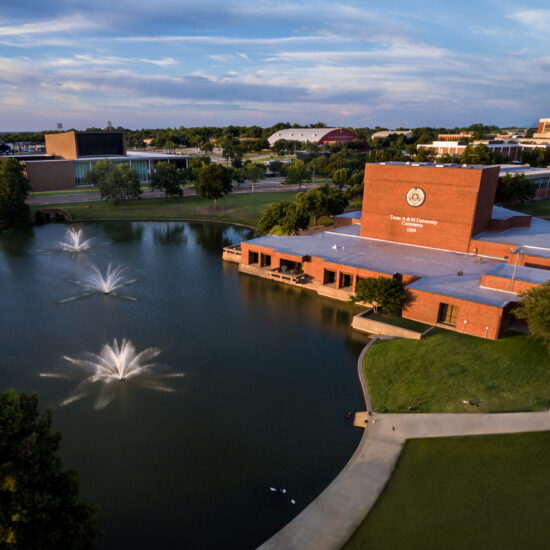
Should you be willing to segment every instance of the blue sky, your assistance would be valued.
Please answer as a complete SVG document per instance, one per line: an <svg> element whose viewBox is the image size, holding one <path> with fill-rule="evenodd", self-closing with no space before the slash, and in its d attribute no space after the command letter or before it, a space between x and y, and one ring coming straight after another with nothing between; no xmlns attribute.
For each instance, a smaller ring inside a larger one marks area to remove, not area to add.
<svg viewBox="0 0 550 550"><path fill-rule="evenodd" d="M198 0L94 0L88 7L83 0L4 0L0 14L0 130L52 129L59 120L68 128L105 127L108 121L129 128L236 124L268 126L278 121L354 126L458 126L479 122L503 125L534 125L539 117L550 117L550 5L549 1L465 0L459 3L446 0L338 1Z"/></svg>

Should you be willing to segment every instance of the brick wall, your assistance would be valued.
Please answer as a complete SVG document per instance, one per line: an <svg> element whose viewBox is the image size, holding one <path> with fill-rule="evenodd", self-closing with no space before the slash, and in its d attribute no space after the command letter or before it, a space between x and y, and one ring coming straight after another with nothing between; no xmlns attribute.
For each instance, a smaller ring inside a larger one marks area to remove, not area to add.
<svg viewBox="0 0 550 550"><path fill-rule="evenodd" d="M56 156L65 159L74 159L78 158L76 139L74 131L64 132L66 133L54 134L45 134L45 141L47 154Z"/></svg>
<svg viewBox="0 0 550 550"><path fill-rule="evenodd" d="M429 324L436 325L438 321L439 307L440 303L446 303L458 307L456 327L445 327L455 331L470 335L492 339L497 339L507 327L507 320L502 324L503 317L507 315L502 308L465 301L457 298L439 295L413 289L407 289L408 301L403 310L403 317Z"/></svg>
<svg viewBox="0 0 550 550"><path fill-rule="evenodd" d="M71 160L58 160L54 161L29 161L25 163L26 172L29 179L32 191L45 191L71 189L76 187L74 172L74 162Z"/></svg>
<svg viewBox="0 0 550 550"><path fill-rule="evenodd" d="M483 274L481 280L481 286L509 292L519 293L528 290L533 287L540 286L536 283L528 282L515 279L506 278L488 274ZM550 279L550 272L549 277Z"/></svg>
<svg viewBox="0 0 550 550"><path fill-rule="evenodd" d="M489 221L498 179L498 167L482 169L444 168L404 165L367 164L365 170L365 185L361 236L378 239L464 252L468 251L471 235L483 231ZM407 203L407 192L414 187L422 188L426 197L424 203L416 208Z"/></svg>
<svg viewBox="0 0 550 550"><path fill-rule="evenodd" d="M479 254L479 255L505 259L509 258L512 252L517 249L517 245L501 243L490 242L478 240L471 240L470 243L469 252L473 254Z"/></svg>

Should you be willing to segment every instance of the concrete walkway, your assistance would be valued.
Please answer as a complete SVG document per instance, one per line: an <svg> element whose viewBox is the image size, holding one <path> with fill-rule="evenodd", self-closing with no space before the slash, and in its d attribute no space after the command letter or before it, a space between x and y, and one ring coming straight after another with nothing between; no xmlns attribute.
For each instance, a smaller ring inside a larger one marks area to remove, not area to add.
<svg viewBox="0 0 550 550"><path fill-rule="evenodd" d="M391 475L406 440L410 438L419 438L543 431L550 430L550 411L526 413L480 414L473 413L453 414L376 414L368 419L365 412L356 416L356 424L363 425L365 417L369 420L357 450L335 480L305 509L293 520L258 548L262 550L338 550L355 531L375 503ZM358 371L362 374L362 353L358 362ZM363 391L368 395L368 390L362 378Z"/></svg>

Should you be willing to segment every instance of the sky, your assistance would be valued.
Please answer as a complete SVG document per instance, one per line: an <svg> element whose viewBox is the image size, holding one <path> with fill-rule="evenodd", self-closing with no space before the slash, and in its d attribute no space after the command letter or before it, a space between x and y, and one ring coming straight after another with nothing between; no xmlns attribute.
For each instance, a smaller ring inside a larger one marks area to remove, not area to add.
<svg viewBox="0 0 550 550"><path fill-rule="evenodd" d="M385 2L366 0L278 0L92 0L3 0L0 12L0 131L51 130L61 121L65 128L105 127L110 120L114 126L137 128L243 125L269 126L281 120L306 124L322 121L331 126L374 127L463 126L478 122L508 126L535 126L539 117L550 117L550 3L546 0L460 0L392 0Z"/></svg>

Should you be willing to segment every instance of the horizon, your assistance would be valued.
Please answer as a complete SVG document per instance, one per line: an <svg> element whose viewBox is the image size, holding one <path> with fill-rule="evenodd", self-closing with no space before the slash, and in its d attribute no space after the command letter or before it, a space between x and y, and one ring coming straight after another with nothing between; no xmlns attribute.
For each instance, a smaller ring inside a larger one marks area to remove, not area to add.
<svg viewBox="0 0 550 550"><path fill-rule="evenodd" d="M186 0L158 0L153 7L149 2L122 0L116 3L98 0L91 6L76 6L72 0L57 0L46 5L35 0L22 0L16 5L4 6L0 26L0 98L1 132L51 131L59 121L67 128L105 127L110 119L115 127L134 129L236 125L269 127L282 120L300 120L305 126L324 119L330 127L463 127L479 122L500 127L535 127L537 120L550 114L550 101L544 91L550 76L548 57L550 11L541 0L517 2L488 0L482 5L468 0L450 13L434 0L422 0L412 9L405 0L396 0L391 7L365 6L358 0L345 0L337 6L327 2L276 3L271 0L244 2L212 0L196 5Z"/></svg>

